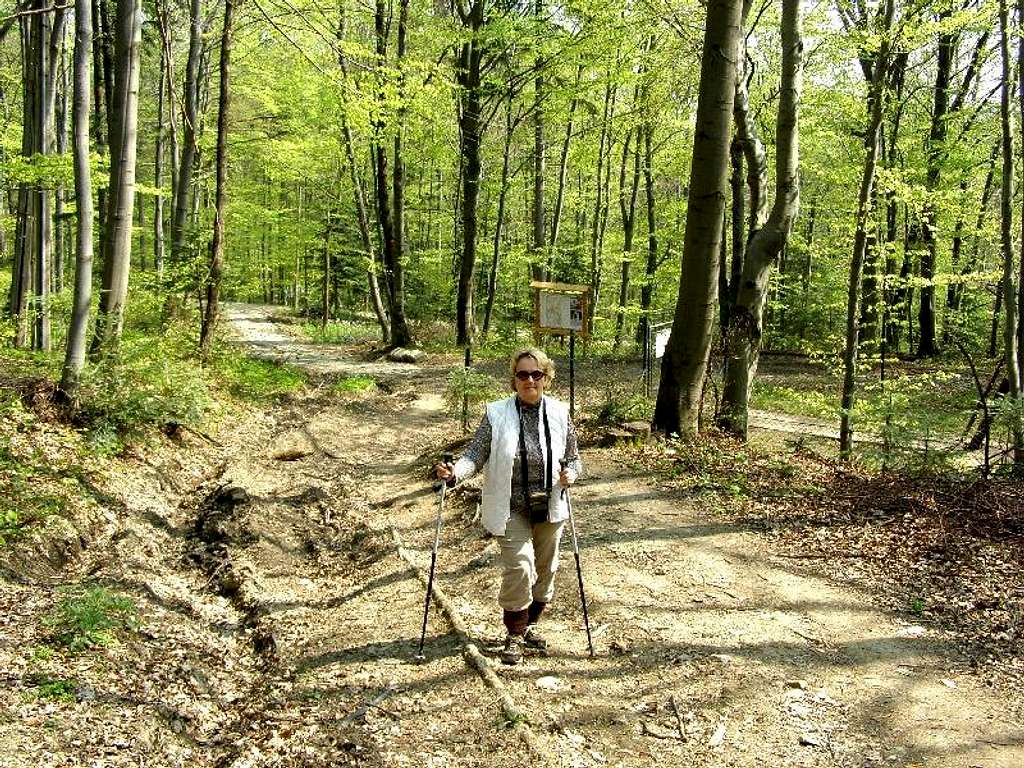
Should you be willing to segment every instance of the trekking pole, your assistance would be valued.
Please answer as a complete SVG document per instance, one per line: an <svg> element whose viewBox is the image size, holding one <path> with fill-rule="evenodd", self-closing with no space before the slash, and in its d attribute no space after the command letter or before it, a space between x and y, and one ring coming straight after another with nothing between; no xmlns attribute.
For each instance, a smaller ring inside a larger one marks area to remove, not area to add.
<svg viewBox="0 0 1024 768"><path fill-rule="evenodd" d="M439 503L435 526L435 533L432 551L430 568L425 600L424 614L418 650L414 660L421 662L425 660L423 649L427 626L430 601L435 570L446 490L448 481L442 481L435 485L435 490L440 490ZM442 462L446 465L453 464L454 457L452 453L443 453Z"/></svg>
<svg viewBox="0 0 1024 768"><path fill-rule="evenodd" d="M566 501L571 531L572 541L579 587L582 608L587 636L589 652L592 659L595 655L590 628L588 612L584 589L577 534L572 510L571 499L566 486L561 488L561 497ZM568 462L564 459L560 459L560 465L562 470L566 469Z"/></svg>

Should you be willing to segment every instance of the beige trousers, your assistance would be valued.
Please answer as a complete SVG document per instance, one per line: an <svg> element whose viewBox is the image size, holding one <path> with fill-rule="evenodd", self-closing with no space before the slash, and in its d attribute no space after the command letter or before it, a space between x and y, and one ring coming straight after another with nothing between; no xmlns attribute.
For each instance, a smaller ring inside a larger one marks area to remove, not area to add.
<svg viewBox="0 0 1024 768"><path fill-rule="evenodd" d="M513 510L506 526L505 534L499 538L501 550L500 559L503 572L498 602L501 608L508 611L523 611L534 601L549 603L554 594L554 578L559 562L559 546L564 522L531 524L527 516L522 512Z"/></svg>

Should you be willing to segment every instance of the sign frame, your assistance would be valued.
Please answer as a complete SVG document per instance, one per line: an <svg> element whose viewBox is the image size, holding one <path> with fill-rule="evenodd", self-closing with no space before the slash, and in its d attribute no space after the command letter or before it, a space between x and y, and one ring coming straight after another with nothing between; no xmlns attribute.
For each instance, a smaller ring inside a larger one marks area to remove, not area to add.
<svg viewBox="0 0 1024 768"><path fill-rule="evenodd" d="M584 285L542 281L531 281L529 286L534 292L534 306L533 331L535 340L539 341L540 337L545 334L560 336L568 336L573 335L585 339L589 337L592 287L588 285ZM581 319L579 328L552 326L541 324L541 297L543 293L579 299L580 315Z"/></svg>

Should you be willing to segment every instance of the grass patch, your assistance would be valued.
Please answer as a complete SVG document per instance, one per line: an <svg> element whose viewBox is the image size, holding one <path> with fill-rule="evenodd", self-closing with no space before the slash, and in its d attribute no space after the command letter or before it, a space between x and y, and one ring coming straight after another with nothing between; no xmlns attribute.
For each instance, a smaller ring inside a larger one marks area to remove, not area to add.
<svg viewBox="0 0 1024 768"><path fill-rule="evenodd" d="M45 481L54 479L54 470L43 462L39 457L27 458L18 455L7 445L0 444L0 548L50 516L63 513L66 509L66 499L53 491Z"/></svg>
<svg viewBox="0 0 1024 768"><path fill-rule="evenodd" d="M376 384L375 380L371 377L367 376L356 375L343 378L334 383L332 389L335 394L357 394L362 393L374 388Z"/></svg>
<svg viewBox="0 0 1024 768"><path fill-rule="evenodd" d="M818 391L813 389L800 389L761 380L755 380L750 406L756 409L837 421L838 424L839 415L838 398L835 393Z"/></svg>
<svg viewBox="0 0 1024 768"><path fill-rule="evenodd" d="M376 323L352 321L335 321L323 326L317 323L304 323L301 327L301 331L312 343L323 344L344 344L380 340L380 328Z"/></svg>
<svg viewBox="0 0 1024 768"><path fill-rule="evenodd" d="M75 701L78 682L70 678L53 678L43 675L38 678L33 687L22 696L27 700L40 699L56 702L71 703Z"/></svg>
<svg viewBox="0 0 1024 768"><path fill-rule="evenodd" d="M62 588L61 597L51 613L46 617L45 622L53 631L53 639L59 645L73 652L115 644L117 631L132 630L138 625L135 603L129 598L117 595L102 586L85 584Z"/></svg>
<svg viewBox="0 0 1024 768"><path fill-rule="evenodd" d="M213 368L220 382L232 396L248 402L257 403L271 402L301 389L306 385L307 379L304 373L299 369L271 361L246 357L242 355L225 353L218 356L213 363Z"/></svg>

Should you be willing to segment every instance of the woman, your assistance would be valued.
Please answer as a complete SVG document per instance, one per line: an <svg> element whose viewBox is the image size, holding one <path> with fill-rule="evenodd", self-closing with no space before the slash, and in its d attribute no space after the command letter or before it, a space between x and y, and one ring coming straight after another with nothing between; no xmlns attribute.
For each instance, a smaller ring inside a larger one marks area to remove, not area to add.
<svg viewBox="0 0 1024 768"><path fill-rule="evenodd" d="M522 658L524 647L544 650L548 644L535 627L545 607L552 599L561 533L568 516L568 505L559 490L572 484L581 472L575 429L565 404L543 393L554 377L554 364L543 351L531 347L515 352L511 362L511 383L514 396L487 404L485 415L470 445L454 465L438 463L435 468L437 477L453 485L487 465L480 512L484 527L500 540L502 580L498 599L507 633L501 660L507 664L517 664ZM568 464L560 469L563 458Z"/></svg>

